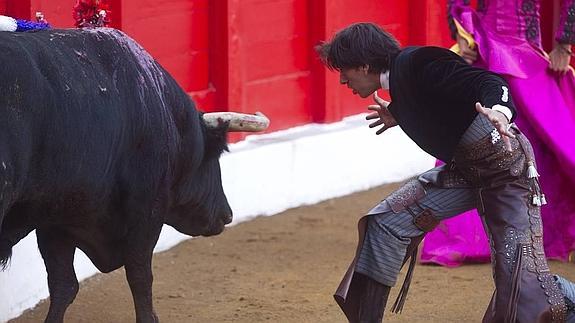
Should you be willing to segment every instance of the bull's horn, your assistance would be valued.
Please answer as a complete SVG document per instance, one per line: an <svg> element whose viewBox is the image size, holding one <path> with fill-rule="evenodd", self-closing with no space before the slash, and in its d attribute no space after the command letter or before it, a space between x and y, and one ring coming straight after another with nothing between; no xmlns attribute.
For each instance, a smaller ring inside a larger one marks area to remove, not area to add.
<svg viewBox="0 0 575 323"><path fill-rule="evenodd" d="M262 112L256 112L254 115L232 112L214 112L202 114L207 127L213 128L227 122L229 123L228 131L233 132L256 132L265 130L269 125L269 120Z"/></svg>

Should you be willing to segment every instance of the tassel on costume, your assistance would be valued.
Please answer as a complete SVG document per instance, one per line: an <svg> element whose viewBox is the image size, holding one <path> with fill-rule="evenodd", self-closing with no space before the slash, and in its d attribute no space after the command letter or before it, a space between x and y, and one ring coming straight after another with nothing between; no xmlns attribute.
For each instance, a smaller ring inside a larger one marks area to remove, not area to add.
<svg viewBox="0 0 575 323"><path fill-rule="evenodd" d="M406 300L407 295L413 275L413 273L417 260L417 247L412 253L410 262L406 277L399 292L398 296L396 300L393 305L392 310L393 313L401 313Z"/></svg>
<svg viewBox="0 0 575 323"><path fill-rule="evenodd" d="M538 173L533 161L529 161L528 164L528 170L527 168L528 174L528 178L536 178L540 176L539 173Z"/></svg>
<svg viewBox="0 0 575 323"><path fill-rule="evenodd" d="M541 200L538 194L534 194L532 198L532 204L536 206L540 206L542 205Z"/></svg>
<svg viewBox="0 0 575 323"><path fill-rule="evenodd" d="M537 170L535 165L535 161L532 159L533 153L532 147L524 136L518 129L514 127L514 128L518 133L517 140L518 138L520 144L524 151L526 156L528 156L527 165L527 176L530 182L531 198L530 202L534 205L539 207L547 204L546 198L541 189L539 178L539 174Z"/></svg>
<svg viewBox="0 0 575 323"><path fill-rule="evenodd" d="M532 204L539 207L547 204L546 198L542 191L540 183L538 177L540 176L535 166L534 161L530 160L526 163L528 163L527 175L531 183L531 189L533 194L532 197Z"/></svg>

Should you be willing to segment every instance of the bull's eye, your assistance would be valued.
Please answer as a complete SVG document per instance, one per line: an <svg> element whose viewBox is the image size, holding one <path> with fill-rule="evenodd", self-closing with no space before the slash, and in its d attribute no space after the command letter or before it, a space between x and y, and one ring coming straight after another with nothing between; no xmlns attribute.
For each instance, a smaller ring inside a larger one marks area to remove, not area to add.
<svg viewBox="0 0 575 323"><path fill-rule="evenodd" d="M224 151L228 151L227 138L227 126L221 126L223 127L211 128L204 128L205 140L205 159L219 158Z"/></svg>

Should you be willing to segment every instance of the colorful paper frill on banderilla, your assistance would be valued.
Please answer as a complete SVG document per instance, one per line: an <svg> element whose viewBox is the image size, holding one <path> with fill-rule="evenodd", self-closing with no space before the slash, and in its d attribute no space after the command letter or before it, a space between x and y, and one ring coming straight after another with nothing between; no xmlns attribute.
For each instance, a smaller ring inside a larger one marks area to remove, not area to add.
<svg viewBox="0 0 575 323"><path fill-rule="evenodd" d="M33 31L40 30L51 29L51 25L44 21L36 22L28 20L20 19L16 19L12 17L0 15L0 31L21 32Z"/></svg>
<svg viewBox="0 0 575 323"><path fill-rule="evenodd" d="M92 27L108 27L111 22L110 13L111 15L110 6L107 0L77 0L77 2L73 9L73 17L75 21L75 26L79 28Z"/></svg>

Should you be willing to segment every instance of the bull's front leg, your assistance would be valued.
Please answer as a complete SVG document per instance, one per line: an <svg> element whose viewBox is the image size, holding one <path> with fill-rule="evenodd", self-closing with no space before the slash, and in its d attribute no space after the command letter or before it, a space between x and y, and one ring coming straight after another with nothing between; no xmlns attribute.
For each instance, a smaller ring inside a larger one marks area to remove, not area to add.
<svg viewBox="0 0 575 323"><path fill-rule="evenodd" d="M73 301L77 294L79 287L73 264L75 249L75 245L60 234L52 231L37 229L37 240L39 248L45 264L48 276L48 284L50 296L50 304L48 313L45 322L63 322L64 315L67 308Z"/></svg>
<svg viewBox="0 0 575 323"><path fill-rule="evenodd" d="M161 224L156 232L150 233L149 231L144 234L139 234L131 239L125 250L125 267L126 275L132 294L135 306L136 322L143 323L160 322L153 309L152 286L153 279L152 266L152 260L153 250L161 229Z"/></svg>

